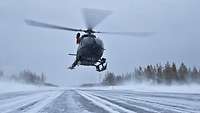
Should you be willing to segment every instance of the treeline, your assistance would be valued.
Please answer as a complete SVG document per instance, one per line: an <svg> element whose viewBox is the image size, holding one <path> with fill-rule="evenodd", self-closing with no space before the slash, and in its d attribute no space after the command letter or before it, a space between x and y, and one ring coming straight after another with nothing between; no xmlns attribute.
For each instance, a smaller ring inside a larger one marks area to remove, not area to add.
<svg viewBox="0 0 200 113"><path fill-rule="evenodd" d="M0 80L8 81L12 81L24 83L37 85L41 85L45 84L46 79L46 75L45 77L44 73L40 74L37 74L28 70L21 71L19 74L14 74L10 76L5 76L3 72L3 71L0 70Z"/></svg>
<svg viewBox="0 0 200 113"><path fill-rule="evenodd" d="M183 63L182 62L180 66L178 66L174 63L170 64L168 61L163 67L161 64L151 65L147 65L146 67L142 67L140 66L133 71L134 72L118 75L117 75L111 72L107 72L102 82L103 85L116 85L121 84L128 81L132 81L138 83L144 82L148 82L154 84L165 84L169 85L174 83L179 84L186 84L195 83L200 84L200 69L195 68L197 67L190 68L188 67Z"/></svg>

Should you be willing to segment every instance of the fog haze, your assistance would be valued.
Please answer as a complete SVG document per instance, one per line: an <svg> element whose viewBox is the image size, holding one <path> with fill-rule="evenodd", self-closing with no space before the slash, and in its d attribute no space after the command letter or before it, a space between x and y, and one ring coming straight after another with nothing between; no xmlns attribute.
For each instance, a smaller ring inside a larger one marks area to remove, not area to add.
<svg viewBox="0 0 200 113"><path fill-rule="evenodd" d="M99 75L103 75L106 72L96 72L94 67L86 67L80 66L73 70L68 70L67 67L71 65L75 58L67 55L69 53L76 53L77 46L74 38L77 32L72 32L46 29L29 26L24 23L24 19L31 19L43 22L75 28L85 28L84 21L81 12L81 8L92 8L109 10L114 12L94 29L104 31L118 31L122 32L137 31L146 31L155 32L154 35L147 37L133 37L109 35L96 35L104 41L105 49L104 57L106 57L108 62L108 71L119 73L130 72L137 66L142 65L171 62L175 62L179 64L182 62L190 66L195 66L200 67L199 59L200 57L199 46L200 38L200 24L199 7L200 1L196 0L178 0L174 1L170 0L125 0L121 1L109 0L110 1L104 0L99 1L89 0L82 1L80 0L62 0L56 1L42 0L4 0L0 2L0 49L1 53L0 58L0 69L4 70L8 75L18 72L25 69L29 69L35 72L40 73L44 72L47 75L48 81L56 84L68 86L73 85L77 85L88 82L97 82L99 78Z"/></svg>

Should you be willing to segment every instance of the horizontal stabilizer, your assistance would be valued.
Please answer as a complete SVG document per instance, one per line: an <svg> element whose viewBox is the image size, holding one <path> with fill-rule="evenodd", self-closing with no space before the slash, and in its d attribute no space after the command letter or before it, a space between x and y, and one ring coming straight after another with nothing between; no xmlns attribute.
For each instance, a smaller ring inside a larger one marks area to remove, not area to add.
<svg viewBox="0 0 200 113"><path fill-rule="evenodd" d="M76 54L67 54L71 56L76 56Z"/></svg>

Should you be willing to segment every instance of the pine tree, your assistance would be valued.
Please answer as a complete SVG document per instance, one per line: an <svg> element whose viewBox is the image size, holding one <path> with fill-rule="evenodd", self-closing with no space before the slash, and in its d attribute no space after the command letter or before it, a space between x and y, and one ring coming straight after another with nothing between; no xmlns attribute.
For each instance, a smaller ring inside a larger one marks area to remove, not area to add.
<svg viewBox="0 0 200 113"><path fill-rule="evenodd" d="M186 81L186 77L188 73L188 70L184 63L181 63L181 64L178 71L179 75L179 81L182 83Z"/></svg>
<svg viewBox="0 0 200 113"><path fill-rule="evenodd" d="M156 79L157 83L161 83L163 79L163 73L162 66L159 64L157 64L156 67Z"/></svg>
<svg viewBox="0 0 200 113"><path fill-rule="evenodd" d="M44 73L42 73L41 76L41 82L44 83L45 83L46 79L46 77Z"/></svg>
<svg viewBox="0 0 200 113"><path fill-rule="evenodd" d="M114 73L108 72L105 74L105 78L103 80L103 84L106 85L114 85L115 83L115 77Z"/></svg>
<svg viewBox="0 0 200 113"><path fill-rule="evenodd" d="M172 67L171 72L172 76L171 74L172 78L173 79L171 80L176 81L178 80L177 71L176 64L174 63L172 63Z"/></svg>
<svg viewBox="0 0 200 113"><path fill-rule="evenodd" d="M172 77L170 76L172 76L171 73L171 66L168 61L165 65L165 67L163 71L164 79L165 83L167 84L171 84Z"/></svg>

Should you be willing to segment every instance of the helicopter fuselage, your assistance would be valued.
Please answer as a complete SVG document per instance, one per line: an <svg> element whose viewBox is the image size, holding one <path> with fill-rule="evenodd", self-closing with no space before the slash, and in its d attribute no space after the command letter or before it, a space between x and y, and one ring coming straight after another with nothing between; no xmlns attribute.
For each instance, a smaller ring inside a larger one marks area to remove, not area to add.
<svg viewBox="0 0 200 113"><path fill-rule="evenodd" d="M86 35L82 35L80 39L80 44L79 44L76 56L76 59L78 59L80 65L93 66L100 60L102 56L105 49L104 50L104 46L102 40L96 37L95 35L91 34L84 34Z"/></svg>

